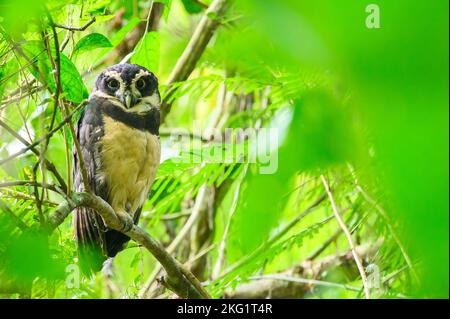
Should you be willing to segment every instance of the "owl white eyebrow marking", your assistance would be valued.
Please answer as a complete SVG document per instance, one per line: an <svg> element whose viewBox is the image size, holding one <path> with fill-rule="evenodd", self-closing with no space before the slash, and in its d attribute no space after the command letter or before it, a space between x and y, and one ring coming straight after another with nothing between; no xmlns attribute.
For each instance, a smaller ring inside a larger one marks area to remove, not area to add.
<svg viewBox="0 0 450 319"><path fill-rule="evenodd" d="M119 73L115 71L108 71L104 73L106 76L115 78L120 81L122 81L120 73Z"/></svg>
<svg viewBox="0 0 450 319"><path fill-rule="evenodd" d="M134 81L138 80L141 77L147 75L152 75L149 72L142 69L140 69L139 72L138 72L133 80Z"/></svg>
<svg viewBox="0 0 450 319"><path fill-rule="evenodd" d="M117 92L119 95L123 95L126 85L122 78L121 79L121 74L115 71L108 71L104 73L106 77L107 76L116 79L119 83L120 84L119 88Z"/></svg>
<svg viewBox="0 0 450 319"><path fill-rule="evenodd" d="M137 80L138 81L141 77L148 75L152 75L149 72L142 69L141 68L137 74L136 74L131 83L131 90L132 94L136 97L140 97L141 95L141 94L138 89L137 91L135 84Z"/></svg>

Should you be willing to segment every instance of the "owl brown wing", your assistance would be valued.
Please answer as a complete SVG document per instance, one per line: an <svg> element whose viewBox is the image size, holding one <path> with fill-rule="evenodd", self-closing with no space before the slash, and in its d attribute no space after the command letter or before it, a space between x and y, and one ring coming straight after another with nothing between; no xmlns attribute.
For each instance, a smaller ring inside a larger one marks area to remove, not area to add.
<svg viewBox="0 0 450 319"><path fill-rule="evenodd" d="M107 255L107 250L105 242L105 233L107 229L101 217L93 210L88 208L80 207L74 211L73 223L78 252L79 263L83 272L88 274L100 270ZM81 153L86 171L89 185L93 192L105 200L107 200L108 188L106 182L95 177L100 165L100 157L101 147L99 142L103 135L102 118L98 108L92 100L81 115L77 123L76 130L76 135L80 145ZM84 191L84 188L79 158L74 145L73 147L73 174L74 190L78 193Z"/></svg>

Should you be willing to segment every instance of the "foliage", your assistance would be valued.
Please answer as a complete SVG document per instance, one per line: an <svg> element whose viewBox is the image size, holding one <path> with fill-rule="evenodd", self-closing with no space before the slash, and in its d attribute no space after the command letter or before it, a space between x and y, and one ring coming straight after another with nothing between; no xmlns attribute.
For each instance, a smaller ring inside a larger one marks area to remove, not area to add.
<svg viewBox="0 0 450 319"><path fill-rule="evenodd" d="M18 298L29 284L32 298L101 298L170 297L155 281L159 263L146 251L132 242L115 259L113 277L100 273L91 278L82 278L79 285L70 284L71 267L78 261L69 217L49 236L40 231L57 205L65 200L72 187L71 164L72 132L68 123L73 124L98 72L125 59L148 68L157 75L165 104L173 105L161 128L162 161L141 217L140 226L157 238L178 260L188 265L214 298L233 293L259 275L281 274L351 252L349 241L339 226L321 177L329 182L336 206L358 248L370 247L359 256L371 281L375 270L378 285L370 286L371 298L448 297L448 2L439 0L431 10L424 2L380 1L382 28L369 30L365 25L365 1L306 1L234 1L223 17L207 11L213 1L176 0L156 1L91 0L79 1L0 1L0 297ZM363 298L363 282L353 259L332 267L295 275L339 285L319 288L304 285L304 298ZM219 25L188 78L169 83L172 72L204 15ZM274 164L276 169L268 174L261 173ZM76 115L68 121L63 121L74 111Z"/></svg>

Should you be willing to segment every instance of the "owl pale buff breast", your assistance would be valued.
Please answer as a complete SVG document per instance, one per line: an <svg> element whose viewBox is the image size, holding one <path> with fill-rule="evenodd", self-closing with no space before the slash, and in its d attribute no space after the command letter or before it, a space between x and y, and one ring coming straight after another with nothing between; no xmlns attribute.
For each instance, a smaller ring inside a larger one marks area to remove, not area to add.
<svg viewBox="0 0 450 319"><path fill-rule="evenodd" d="M144 204L152 182L156 175L160 160L160 142L158 137L146 131L142 131L125 125L122 123L105 116L104 123L105 135L101 142L102 167L98 173L98 178L104 179L110 187L108 197L108 201L115 211L125 211L129 214L134 214L135 211Z"/></svg>

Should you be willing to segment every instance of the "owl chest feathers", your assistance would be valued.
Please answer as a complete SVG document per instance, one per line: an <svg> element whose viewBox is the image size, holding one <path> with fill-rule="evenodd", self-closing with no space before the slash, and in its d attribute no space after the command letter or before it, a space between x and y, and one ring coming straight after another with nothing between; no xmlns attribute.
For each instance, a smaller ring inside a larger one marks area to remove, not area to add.
<svg viewBox="0 0 450 319"><path fill-rule="evenodd" d="M108 185L108 201L114 210L120 210L132 214L145 202L152 183L156 175L160 159L160 142L158 136L146 130L142 130L128 125L109 116L103 115L103 125L104 134L102 139L98 142L100 147L101 165L100 169L97 174L96 178L101 179Z"/></svg>

